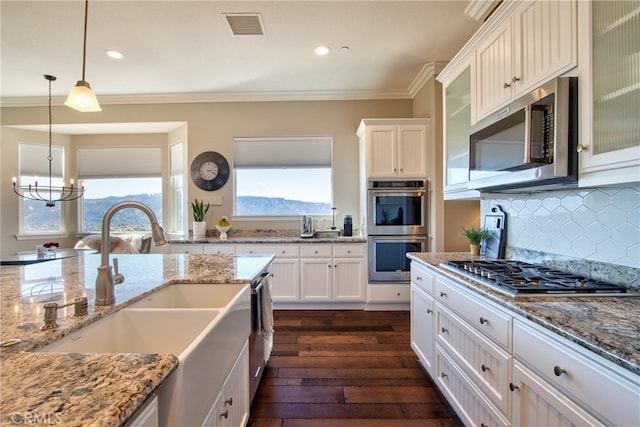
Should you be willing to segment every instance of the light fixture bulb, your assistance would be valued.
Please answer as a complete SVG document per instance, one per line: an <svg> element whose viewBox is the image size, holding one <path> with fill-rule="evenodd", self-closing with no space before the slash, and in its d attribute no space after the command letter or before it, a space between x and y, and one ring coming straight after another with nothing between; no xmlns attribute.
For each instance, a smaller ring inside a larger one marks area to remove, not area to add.
<svg viewBox="0 0 640 427"><path fill-rule="evenodd" d="M319 56L322 56L326 55L330 52L330 48L327 46L319 46L314 49L314 53Z"/></svg>
<svg viewBox="0 0 640 427"><path fill-rule="evenodd" d="M88 82L80 80L72 89L65 103L65 105L78 111L85 112L93 112L102 111L95 94L91 88Z"/></svg>

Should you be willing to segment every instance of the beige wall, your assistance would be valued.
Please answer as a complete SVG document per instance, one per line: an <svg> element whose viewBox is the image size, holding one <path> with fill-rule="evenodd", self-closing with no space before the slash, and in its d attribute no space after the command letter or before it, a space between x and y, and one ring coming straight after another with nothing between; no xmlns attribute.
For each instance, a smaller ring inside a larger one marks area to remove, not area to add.
<svg viewBox="0 0 640 427"><path fill-rule="evenodd" d="M171 142L188 137L187 165L202 151L218 151L232 161L232 141L234 137L265 136L290 136L313 135L332 136L334 145L334 174L333 181L334 203L341 214L352 213L355 222L360 216L358 198L358 146L355 132L362 118L413 117L413 104L411 100L374 100L366 101L251 102L132 105L103 105L102 113L80 113L60 105L53 108L53 124L95 123L168 122L186 122L188 128L171 133ZM20 138L33 136L5 126L40 124L46 123L46 106L1 109L2 125L0 187L1 253L10 253L20 250L31 250L36 243L40 243L41 238L29 241L16 241L18 202L11 189L11 177L17 174L17 143ZM188 190L188 201L197 198L206 200L212 194L222 196L222 205L213 207L212 219L232 214L232 179L221 190L211 193L200 190L189 181ZM265 225L248 223L233 224L243 228L298 228L299 222L293 221ZM77 141L95 141L110 144L114 138L100 137L73 137ZM76 240L73 234L69 239L57 239L66 246ZM73 212L75 206L71 203L65 207ZM75 224L69 224L69 229L75 232ZM47 134L36 132L41 138ZM68 165L68 172L73 169Z"/></svg>

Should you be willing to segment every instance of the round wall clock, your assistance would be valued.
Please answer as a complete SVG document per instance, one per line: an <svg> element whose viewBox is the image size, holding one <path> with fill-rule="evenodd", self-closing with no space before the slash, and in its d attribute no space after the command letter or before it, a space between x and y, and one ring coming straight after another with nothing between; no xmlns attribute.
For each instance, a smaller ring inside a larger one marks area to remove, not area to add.
<svg viewBox="0 0 640 427"><path fill-rule="evenodd" d="M225 185L229 177L230 169L229 165L225 157L218 153L212 151L208 151L200 154L195 158L191 164L190 172L191 178L195 185L203 190L210 191L216 190Z"/></svg>

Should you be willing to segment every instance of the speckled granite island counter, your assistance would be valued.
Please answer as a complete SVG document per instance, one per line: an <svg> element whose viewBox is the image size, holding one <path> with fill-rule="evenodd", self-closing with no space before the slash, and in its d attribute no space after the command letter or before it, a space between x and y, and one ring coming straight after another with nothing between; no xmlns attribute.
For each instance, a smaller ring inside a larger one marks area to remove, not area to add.
<svg viewBox="0 0 640 427"><path fill-rule="evenodd" d="M178 366L178 358L171 354L77 354L35 353L31 352L101 318L129 305L158 289L172 284L189 283L250 283L274 258L270 255L238 256L216 255L162 255L158 254L136 255L117 255L121 271L125 276L125 282L115 287L116 305L97 308L94 303L97 268L100 264L100 255L96 254L50 261L24 266L0 266L0 305L1 309L0 340L4 343L20 340L18 344L0 348L0 425L12 425L24 423L29 417L64 426L122 426L159 386ZM43 321L43 303L53 301L61 304L86 295L89 304L87 316L73 317L73 307L58 310L60 328L41 332L39 328Z"/></svg>
<svg viewBox="0 0 640 427"><path fill-rule="evenodd" d="M407 256L413 261L437 268L439 272L454 279L463 286L502 306L591 351L636 374L640 374L640 297L526 297L513 298L505 296L476 282L439 267L440 262L448 260L460 260L475 259L468 254L460 253L411 253Z"/></svg>

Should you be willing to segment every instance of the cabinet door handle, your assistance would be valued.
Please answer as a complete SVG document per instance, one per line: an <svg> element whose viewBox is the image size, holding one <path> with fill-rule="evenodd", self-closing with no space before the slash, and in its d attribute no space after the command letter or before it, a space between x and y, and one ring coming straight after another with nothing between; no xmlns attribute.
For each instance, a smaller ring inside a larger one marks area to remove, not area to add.
<svg viewBox="0 0 640 427"><path fill-rule="evenodd" d="M232 406L233 404L233 397L229 398L225 400L225 405L227 405Z"/></svg>
<svg viewBox="0 0 640 427"><path fill-rule="evenodd" d="M442 374L441 372L441 377L443 378L447 378L448 376L447 374L443 372Z"/></svg>
<svg viewBox="0 0 640 427"><path fill-rule="evenodd" d="M427 314L432 314L433 310L431 309L427 309Z"/></svg>
<svg viewBox="0 0 640 427"><path fill-rule="evenodd" d="M564 369L563 369L556 365L555 367L554 365L554 370L553 370L555 375L559 377L563 374L565 374L568 372Z"/></svg>
<svg viewBox="0 0 640 427"><path fill-rule="evenodd" d="M485 317L480 317L480 319L479 319L481 324L483 324L488 323L488 319L484 318Z"/></svg>
<svg viewBox="0 0 640 427"><path fill-rule="evenodd" d="M442 327L441 330L442 333L447 333L449 332L447 328Z"/></svg>
<svg viewBox="0 0 640 427"><path fill-rule="evenodd" d="M483 364L481 366L482 371L485 372L490 370L491 369L487 366Z"/></svg>
<svg viewBox="0 0 640 427"><path fill-rule="evenodd" d="M442 297L446 297L448 295L444 292L440 292L440 296Z"/></svg>
<svg viewBox="0 0 640 427"><path fill-rule="evenodd" d="M422 281L423 280L421 276L416 276L416 281Z"/></svg>
<svg viewBox="0 0 640 427"><path fill-rule="evenodd" d="M515 83L521 80L520 79L518 76L514 76L512 79L512 83Z"/></svg>
<svg viewBox="0 0 640 427"><path fill-rule="evenodd" d="M223 418L227 419L229 414L229 412L230 411L226 410L225 411L220 413L219 417L222 418Z"/></svg>
<svg viewBox="0 0 640 427"><path fill-rule="evenodd" d="M584 144L578 144L576 148L576 150L579 154L580 153L584 151L588 148L588 145Z"/></svg>
<svg viewBox="0 0 640 427"><path fill-rule="evenodd" d="M511 84L506 82L503 84L503 88L506 89L510 88L511 86Z"/></svg>
<svg viewBox="0 0 640 427"><path fill-rule="evenodd" d="M511 392L518 390L519 390L519 387L510 382L509 384L509 388Z"/></svg>

